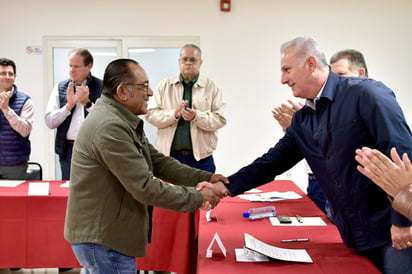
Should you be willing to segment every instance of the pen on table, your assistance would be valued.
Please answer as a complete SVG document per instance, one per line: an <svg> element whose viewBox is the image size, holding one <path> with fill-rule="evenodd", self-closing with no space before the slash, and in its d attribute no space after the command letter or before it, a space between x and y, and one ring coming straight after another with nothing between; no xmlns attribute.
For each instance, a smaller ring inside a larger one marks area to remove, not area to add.
<svg viewBox="0 0 412 274"><path fill-rule="evenodd" d="M301 216L300 215L296 215L296 218L299 223L303 223L303 220Z"/></svg>
<svg viewBox="0 0 412 274"><path fill-rule="evenodd" d="M305 242L309 241L309 238L304 238L300 239L293 239L281 240L282 243L291 242Z"/></svg>

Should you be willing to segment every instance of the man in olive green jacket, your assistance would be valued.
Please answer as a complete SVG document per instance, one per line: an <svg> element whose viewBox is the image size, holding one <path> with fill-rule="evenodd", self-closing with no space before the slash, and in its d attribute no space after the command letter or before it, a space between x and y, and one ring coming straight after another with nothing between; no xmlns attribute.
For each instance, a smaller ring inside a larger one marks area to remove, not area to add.
<svg viewBox="0 0 412 274"><path fill-rule="evenodd" d="M71 243L74 252L81 265L85 268L87 273L136 273L136 257L145 256L148 233L148 205L184 212L193 211L201 207L214 207L225 193L218 193L210 183L199 191L193 187L202 180L216 183L227 180L223 176L191 168L181 164L176 160L159 153L148 141L143 130L143 122L137 115L146 113L149 97L153 95L149 85L146 73L138 63L129 59L118 59L108 65L104 75L102 96L96 103L94 108L82 125L75 142L72 159L70 188L65 225L65 239ZM172 183L162 183L161 179Z"/></svg>

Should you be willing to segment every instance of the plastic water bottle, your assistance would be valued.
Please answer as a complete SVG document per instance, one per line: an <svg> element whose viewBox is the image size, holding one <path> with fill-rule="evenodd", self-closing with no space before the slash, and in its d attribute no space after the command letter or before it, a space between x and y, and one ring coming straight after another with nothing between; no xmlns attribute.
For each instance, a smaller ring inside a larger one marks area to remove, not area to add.
<svg viewBox="0 0 412 274"><path fill-rule="evenodd" d="M268 217L273 217L277 215L276 208L273 206L266 206L264 207L252 208L247 211L248 212L243 212L243 216L244 218L248 218L252 220L257 219Z"/></svg>

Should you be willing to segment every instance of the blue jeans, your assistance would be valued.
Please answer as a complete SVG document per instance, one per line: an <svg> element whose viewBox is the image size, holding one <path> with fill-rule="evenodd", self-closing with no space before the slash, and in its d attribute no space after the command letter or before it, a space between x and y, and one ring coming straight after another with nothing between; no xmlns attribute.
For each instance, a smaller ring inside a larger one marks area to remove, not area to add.
<svg viewBox="0 0 412 274"><path fill-rule="evenodd" d="M325 213L330 220L334 223L334 219L333 216L329 203L324 194L318 182L313 176L313 174L310 176L308 176L308 181L307 194L309 198L313 200L318 207Z"/></svg>
<svg viewBox="0 0 412 274"><path fill-rule="evenodd" d="M361 252L358 252L359 254L369 258L380 271L385 274L412 274L412 247L400 250L397 250L390 245L390 244L384 246Z"/></svg>
<svg viewBox="0 0 412 274"><path fill-rule="evenodd" d="M206 171L213 173L215 172L216 168L213 156L205 157L207 158L202 159L199 161L196 160L193 155L181 155L173 154L172 152L171 156L176 159L180 162L189 166L192 167Z"/></svg>
<svg viewBox="0 0 412 274"><path fill-rule="evenodd" d="M72 244L72 248L77 260L84 268L86 274L136 274L137 263L136 262L136 258L134 257L127 256L107 247L101 245L90 243L83 243L81 244Z"/></svg>

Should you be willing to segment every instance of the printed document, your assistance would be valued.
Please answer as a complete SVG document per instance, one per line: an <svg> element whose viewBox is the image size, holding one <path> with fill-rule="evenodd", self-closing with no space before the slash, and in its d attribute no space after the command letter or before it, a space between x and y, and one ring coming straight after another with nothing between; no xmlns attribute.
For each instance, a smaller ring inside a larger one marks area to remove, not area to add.
<svg viewBox="0 0 412 274"><path fill-rule="evenodd" d="M296 262L309 263L313 263L313 261L305 249L288 249L275 247L265 243L255 238L249 234L245 233L244 236L244 247L248 249L261 254L277 260Z"/></svg>

